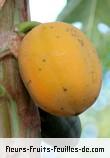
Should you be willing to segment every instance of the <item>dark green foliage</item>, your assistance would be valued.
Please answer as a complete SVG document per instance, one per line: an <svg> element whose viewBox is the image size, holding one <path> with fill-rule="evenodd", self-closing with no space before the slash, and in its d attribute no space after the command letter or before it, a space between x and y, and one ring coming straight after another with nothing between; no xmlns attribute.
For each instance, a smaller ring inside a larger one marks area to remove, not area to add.
<svg viewBox="0 0 110 158"><path fill-rule="evenodd" d="M79 138L81 134L81 124L80 120L78 116L67 117L63 117L55 116L43 111L44 110L39 109L40 113L41 121L41 136L44 138Z"/></svg>

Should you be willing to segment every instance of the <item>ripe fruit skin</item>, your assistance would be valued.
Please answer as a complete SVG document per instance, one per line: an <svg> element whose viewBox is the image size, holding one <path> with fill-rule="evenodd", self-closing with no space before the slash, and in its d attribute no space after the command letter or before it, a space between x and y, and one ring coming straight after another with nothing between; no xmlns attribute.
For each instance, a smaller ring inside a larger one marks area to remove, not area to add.
<svg viewBox="0 0 110 158"><path fill-rule="evenodd" d="M24 83L33 99L35 103L39 103L40 107L44 110L52 114L57 115L63 115L67 116L72 115L76 115L84 111L93 104L97 97L99 93L101 85L101 67L96 51L89 40L85 36L83 33L71 25L61 22L55 22L49 23L41 24L30 31L24 38L21 45L18 57L19 67L22 79L23 79Z"/></svg>

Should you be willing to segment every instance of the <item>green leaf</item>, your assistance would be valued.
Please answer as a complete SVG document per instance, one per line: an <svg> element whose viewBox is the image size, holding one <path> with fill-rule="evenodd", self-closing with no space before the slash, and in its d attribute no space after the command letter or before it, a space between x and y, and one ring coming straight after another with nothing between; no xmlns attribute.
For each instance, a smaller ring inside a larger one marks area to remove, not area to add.
<svg viewBox="0 0 110 158"><path fill-rule="evenodd" d="M81 30L87 34L87 35L93 42L96 47L98 53L101 59L103 65L103 69L105 70L110 69L110 29L110 0L88 0L71 0L67 1L67 4L56 20L61 21L62 21L75 24L73 23L79 22L83 25L82 26Z"/></svg>

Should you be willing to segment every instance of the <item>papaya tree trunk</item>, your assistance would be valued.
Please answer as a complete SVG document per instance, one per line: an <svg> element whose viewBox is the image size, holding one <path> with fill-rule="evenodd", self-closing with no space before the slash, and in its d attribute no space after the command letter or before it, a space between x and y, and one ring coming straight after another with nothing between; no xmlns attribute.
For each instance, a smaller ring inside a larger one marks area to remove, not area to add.
<svg viewBox="0 0 110 158"><path fill-rule="evenodd" d="M40 137L40 121L39 116L38 109L33 103L29 95L26 90L20 77L18 65L17 60L12 56L6 56L4 59L0 60L0 137L4 138L15 137L29 137ZM29 18L28 11L27 7L28 5L26 0L6 0L4 4L0 10L0 53L5 53L7 50L9 46L9 40L10 42L9 35L13 30L14 26L19 23L23 21L25 21Z"/></svg>

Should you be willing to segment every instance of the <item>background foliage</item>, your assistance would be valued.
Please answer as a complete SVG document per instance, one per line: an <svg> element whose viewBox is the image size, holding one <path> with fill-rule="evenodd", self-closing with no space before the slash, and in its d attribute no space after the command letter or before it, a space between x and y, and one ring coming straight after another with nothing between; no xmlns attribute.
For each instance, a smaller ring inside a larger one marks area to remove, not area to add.
<svg viewBox="0 0 110 158"><path fill-rule="evenodd" d="M66 22L71 23L86 33L86 34L92 41L96 47L99 56L101 60L103 72L103 79L102 88L99 97L95 103L92 107L82 114L80 116L82 123L83 128L82 137L110 137L109 118L110 120L110 0L67 0L67 4L65 7L59 15L57 19L57 21L62 21Z"/></svg>

